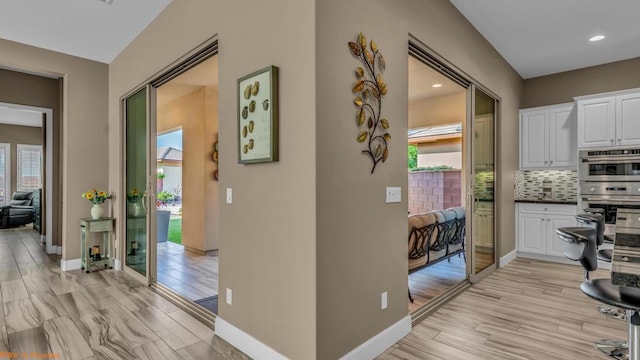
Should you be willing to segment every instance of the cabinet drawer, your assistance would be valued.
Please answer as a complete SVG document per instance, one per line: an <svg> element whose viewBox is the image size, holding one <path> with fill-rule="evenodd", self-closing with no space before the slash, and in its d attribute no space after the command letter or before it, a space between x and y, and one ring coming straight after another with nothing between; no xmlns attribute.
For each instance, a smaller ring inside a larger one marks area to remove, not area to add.
<svg viewBox="0 0 640 360"><path fill-rule="evenodd" d="M101 232L108 231L112 230L112 221L110 220L100 220L96 221L93 221L89 223L86 224L89 232Z"/></svg>
<svg viewBox="0 0 640 360"><path fill-rule="evenodd" d="M553 214L572 215L576 215L577 207L576 205L567 205L545 204L537 204L520 203L518 206L518 211L525 213L544 213Z"/></svg>

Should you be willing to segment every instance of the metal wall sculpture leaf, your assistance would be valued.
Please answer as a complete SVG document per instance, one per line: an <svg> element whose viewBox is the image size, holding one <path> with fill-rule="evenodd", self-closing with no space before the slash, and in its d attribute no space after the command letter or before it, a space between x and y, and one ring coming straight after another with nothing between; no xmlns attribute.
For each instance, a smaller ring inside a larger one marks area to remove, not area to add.
<svg viewBox="0 0 640 360"><path fill-rule="evenodd" d="M364 65L356 67L354 72L356 80L353 85L352 90L355 96L353 103L357 108L356 117L356 123L358 130L357 142L366 144L366 148L362 152L370 157L373 163L371 174L375 171L377 164L386 161L389 153L388 146L391 136L388 131L390 124L389 120L381 117L383 97L388 94L388 87L382 75L386 68L386 63L375 41L371 39L368 45L365 35L360 31L355 42L348 42L349 49L352 56L358 59ZM362 130L366 119L367 127Z"/></svg>

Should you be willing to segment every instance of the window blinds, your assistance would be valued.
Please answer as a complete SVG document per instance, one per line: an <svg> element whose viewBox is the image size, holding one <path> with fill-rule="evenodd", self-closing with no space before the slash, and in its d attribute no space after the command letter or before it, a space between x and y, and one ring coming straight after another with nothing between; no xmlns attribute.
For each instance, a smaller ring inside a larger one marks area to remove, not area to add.
<svg viewBox="0 0 640 360"><path fill-rule="evenodd" d="M19 145L17 147L17 190L22 191L30 191L41 187L42 179L42 146L38 145Z"/></svg>
<svg viewBox="0 0 640 360"><path fill-rule="evenodd" d="M9 176L10 172L9 163L10 155L9 153L10 149L9 144L5 143L0 143L0 205L6 205L9 199L10 194L8 194L9 190Z"/></svg>

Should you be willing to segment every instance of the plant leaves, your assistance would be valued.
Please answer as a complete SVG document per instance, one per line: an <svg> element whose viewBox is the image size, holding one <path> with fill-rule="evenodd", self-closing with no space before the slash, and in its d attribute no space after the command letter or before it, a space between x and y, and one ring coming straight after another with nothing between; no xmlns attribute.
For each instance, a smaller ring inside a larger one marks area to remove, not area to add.
<svg viewBox="0 0 640 360"><path fill-rule="evenodd" d="M363 50L366 48L367 44L366 38L364 34L361 31L358 36L358 42Z"/></svg>
<svg viewBox="0 0 640 360"><path fill-rule="evenodd" d="M370 130L373 126L373 120L370 116L368 119L368 127Z"/></svg>
<svg viewBox="0 0 640 360"><path fill-rule="evenodd" d="M354 42L350 42L348 43L350 50L351 54L354 56L360 56L361 54L361 50L359 46Z"/></svg>
<svg viewBox="0 0 640 360"><path fill-rule="evenodd" d="M359 111L357 116L356 119L358 127L360 127L364 124L365 120L365 112L363 108L362 107Z"/></svg>
<svg viewBox="0 0 640 360"><path fill-rule="evenodd" d="M354 92L359 92L363 90L365 86L365 81L366 80L362 79L356 82L352 90Z"/></svg>
<svg viewBox="0 0 640 360"><path fill-rule="evenodd" d="M358 135L357 140L357 141L361 143L365 141L366 140L368 136L368 132L367 131L363 131Z"/></svg>
<svg viewBox="0 0 640 360"><path fill-rule="evenodd" d="M379 51L378 50L378 49L377 45L373 39L370 42L370 47L373 52Z"/></svg>
<svg viewBox="0 0 640 360"><path fill-rule="evenodd" d="M380 94L377 88L373 87L372 87L371 91L373 96L377 99L380 99Z"/></svg>
<svg viewBox="0 0 640 360"><path fill-rule="evenodd" d="M389 133L385 133L383 136L384 138L387 142L391 140L391 135Z"/></svg>
<svg viewBox="0 0 640 360"><path fill-rule="evenodd" d="M381 88L384 83L384 81L382 76L379 72L375 77L377 85Z"/></svg>
<svg viewBox="0 0 640 360"><path fill-rule="evenodd" d="M365 55L366 59L367 60L369 64L373 64L373 58L370 52L365 48L363 51Z"/></svg>
<svg viewBox="0 0 640 360"><path fill-rule="evenodd" d="M385 162L388 157L389 152L388 149L389 148L385 148L384 152L383 153L382 161Z"/></svg>
<svg viewBox="0 0 640 360"><path fill-rule="evenodd" d="M386 62L384 58L381 53L378 53L379 59L378 63L379 65L380 70L384 72L386 69Z"/></svg>
<svg viewBox="0 0 640 360"><path fill-rule="evenodd" d="M374 156L377 160L382 154L382 146L379 144L377 144L375 148L374 155Z"/></svg>
<svg viewBox="0 0 640 360"><path fill-rule="evenodd" d="M362 106L364 103L361 97L359 96L357 96L354 100L354 104L358 106Z"/></svg>
<svg viewBox="0 0 640 360"><path fill-rule="evenodd" d="M357 67L355 70L356 77L359 79L363 77L364 77L364 69L361 67Z"/></svg>
<svg viewBox="0 0 640 360"><path fill-rule="evenodd" d="M380 124L383 129L388 129L390 125L389 126L389 121L385 118L380 120Z"/></svg>
<svg viewBox="0 0 640 360"><path fill-rule="evenodd" d="M369 100L370 100L371 95L371 91L368 89L364 89L364 90L361 95L362 95L362 98L368 101Z"/></svg>

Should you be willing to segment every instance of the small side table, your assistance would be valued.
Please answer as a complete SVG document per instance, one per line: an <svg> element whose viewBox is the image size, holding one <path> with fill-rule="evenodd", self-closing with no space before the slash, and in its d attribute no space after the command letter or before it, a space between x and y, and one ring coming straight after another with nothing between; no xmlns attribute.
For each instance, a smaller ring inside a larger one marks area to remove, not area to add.
<svg viewBox="0 0 640 360"><path fill-rule="evenodd" d="M112 237L114 218L107 217L99 219L83 218L80 220L81 234L81 267L88 273L93 265L95 267L113 268L113 242ZM99 233L99 232L103 233L102 245L100 251L100 259L91 259L89 256L87 241L91 233Z"/></svg>

